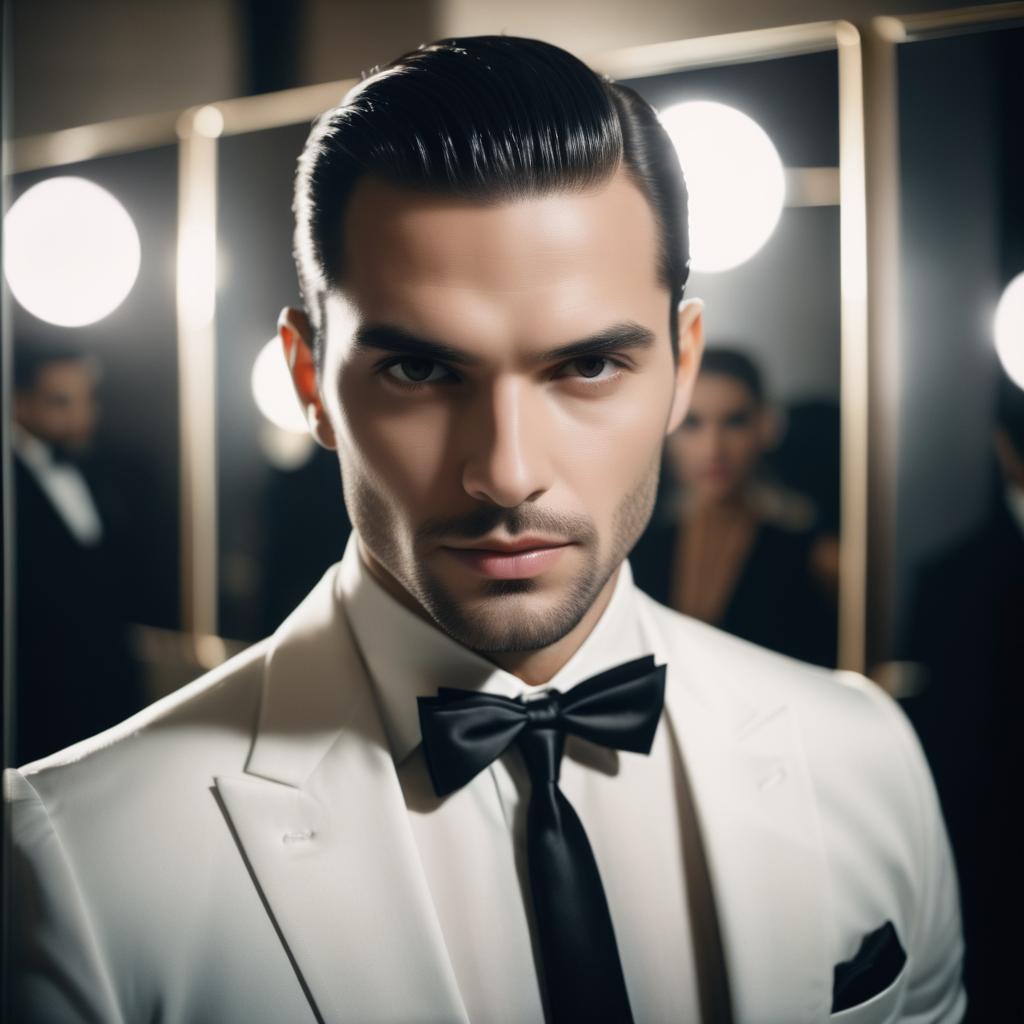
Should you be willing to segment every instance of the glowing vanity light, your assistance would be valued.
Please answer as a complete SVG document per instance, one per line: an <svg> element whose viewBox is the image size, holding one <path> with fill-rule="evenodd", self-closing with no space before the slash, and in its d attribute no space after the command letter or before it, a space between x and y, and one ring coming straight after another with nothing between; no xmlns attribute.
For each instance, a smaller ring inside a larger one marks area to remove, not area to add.
<svg viewBox="0 0 1024 1024"><path fill-rule="evenodd" d="M1003 292L996 310L994 328L995 345L1000 360L1006 372L1020 387L1024 388L1024 271L1012 279Z"/></svg>
<svg viewBox="0 0 1024 1024"><path fill-rule="evenodd" d="M689 219L691 242L691 267L698 272L726 271L748 260L764 245L778 224L785 196L785 177L781 159L770 138L754 120L734 108L716 102L698 101L675 104L658 115L674 144L686 179L689 195Z"/></svg>
<svg viewBox="0 0 1024 1024"><path fill-rule="evenodd" d="M256 405L264 417L281 430L297 434L306 434L308 430L307 422L294 389L280 340L275 337L261 349L254 363L251 378L251 386Z"/></svg>
<svg viewBox="0 0 1024 1024"><path fill-rule="evenodd" d="M5 234L4 270L11 292L22 306L39 319L65 327L77 327L96 322L114 311L128 295L137 277L140 264L140 239L131 217L114 196L96 184L80 177L62 176L48 179L28 189L10 208L4 222Z"/></svg>

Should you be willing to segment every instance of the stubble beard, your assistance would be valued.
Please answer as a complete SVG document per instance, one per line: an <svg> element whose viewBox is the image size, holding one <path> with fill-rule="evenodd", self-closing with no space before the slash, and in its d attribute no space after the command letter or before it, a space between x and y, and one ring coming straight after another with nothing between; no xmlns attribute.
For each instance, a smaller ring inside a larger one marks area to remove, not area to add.
<svg viewBox="0 0 1024 1024"><path fill-rule="evenodd" d="M556 643L577 626L647 526L655 505L662 455L658 449L639 483L622 497L613 515L609 555L602 559L598 533L590 520L575 521L571 532L584 561L563 595L558 596L553 605L530 609L539 603L530 597L542 589L536 579L492 580L485 582L481 596L470 605L456 600L442 580L411 550L406 550L400 539L404 536L393 506L368 483L356 488L345 487L345 499L353 523L368 550L418 604L430 621L459 644L483 654L535 651ZM553 533L564 533L565 523L542 523L533 509L481 508L475 522L481 535L501 523L512 534L547 525Z"/></svg>

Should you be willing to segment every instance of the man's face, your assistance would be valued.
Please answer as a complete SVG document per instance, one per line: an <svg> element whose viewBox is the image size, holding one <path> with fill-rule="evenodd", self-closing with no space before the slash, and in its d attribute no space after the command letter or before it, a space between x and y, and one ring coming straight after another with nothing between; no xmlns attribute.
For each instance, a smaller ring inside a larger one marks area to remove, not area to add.
<svg viewBox="0 0 1024 1024"><path fill-rule="evenodd" d="M761 406L748 387L738 379L722 374L702 374L696 383L684 422L669 440L669 452L677 473L694 491L699 502L725 501L738 494L753 475L764 446L764 426Z"/></svg>
<svg viewBox="0 0 1024 1024"><path fill-rule="evenodd" d="M71 451L80 451L88 448L92 440L97 420L98 408L96 397L97 375L95 368L89 360L66 359L46 363L37 373L34 388L15 397L14 418L27 430L40 439Z"/></svg>
<svg viewBox="0 0 1024 1024"><path fill-rule="evenodd" d="M420 194L364 178L347 207L344 295L329 297L321 385L323 413L317 436L338 450L347 508L375 572L398 597L410 597L443 630L466 647L488 652L536 650L558 641L579 622L643 531L653 509L663 438L680 420L700 349L699 306L689 307L679 368L670 349L667 288L657 280L657 225L647 201L623 173L594 191L557 193L493 205ZM459 549L516 544L530 537L533 552L516 558ZM579 341L590 346L583 355L551 352ZM423 349L424 340L451 350Z"/></svg>

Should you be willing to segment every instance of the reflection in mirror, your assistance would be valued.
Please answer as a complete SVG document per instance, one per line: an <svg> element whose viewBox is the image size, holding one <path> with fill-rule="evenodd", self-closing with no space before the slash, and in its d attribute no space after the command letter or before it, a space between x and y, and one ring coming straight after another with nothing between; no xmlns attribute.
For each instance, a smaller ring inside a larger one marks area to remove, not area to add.
<svg viewBox="0 0 1024 1024"><path fill-rule="evenodd" d="M350 528L342 497L336 455L311 442L276 335L267 346L283 304L300 305L292 252L292 193L296 159L310 130L307 123L222 136L218 149L218 254L226 269L217 302L217 370L216 374L219 605L219 633L238 640L255 641L271 632L308 592L331 563L341 557Z"/></svg>
<svg viewBox="0 0 1024 1024"><path fill-rule="evenodd" d="M799 183L830 180L839 160L837 54L832 51L634 78L628 82L659 109L675 139L691 196L692 273L686 293L704 300L709 343L688 418L666 444L659 501L650 525L630 557L637 583L662 602L760 644L821 665L836 665L839 513L840 275L839 211L835 181L811 198Z"/></svg>
<svg viewBox="0 0 1024 1024"><path fill-rule="evenodd" d="M888 678L918 731L935 775L959 869L966 938L966 980L974 1021L1006 1020L1019 1011L1016 973L1004 958L1019 945L1019 924L1024 905L1018 850L1010 835L1020 802L1019 724L1024 713L1021 688L1024 639L1024 390L1012 376L1024 350L1024 326L1012 327L1015 284L1024 268L1024 28L912 38L895 49L898 86L901 314L895 495L895 559L887 583L893 615L889 653L901 670L889 667ZM996 313L1001 294L1000 336L996 338Z"/></svg>
<svg viewBox="0 0 1024 1024"><path fill-rule="evenodd" d="M158 660L151 658L154 642L179 626L179 510L175 318L173 262L178 164L174 146L169 146L13 175L4 262L12 295L13 394L12 398L14 685L8 697L14 712L9 763L24 764L103 730L167 691Z"/></svg>

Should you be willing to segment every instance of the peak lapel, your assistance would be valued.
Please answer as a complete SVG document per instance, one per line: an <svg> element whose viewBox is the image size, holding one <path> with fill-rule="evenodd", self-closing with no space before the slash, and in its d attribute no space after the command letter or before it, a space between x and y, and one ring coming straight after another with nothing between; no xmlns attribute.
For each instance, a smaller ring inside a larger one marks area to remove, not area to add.
<svg viewBox="0 0 1024 1024"><path fill-rule="evenodd" d="M467 1019L408 822L407 812L373 694L340 603L335 600L333 568L274 636L268 655L260 719L246 774L216 779L218 797L250 872L318 1018L327 1024L385 1022L397 1020L463 1022Z"/></svg>
<svg viewBox="0 0 1024 1024"><path fill-rule="evenodd" d="M793 713L786 704L757 693L757 680L739 688L735 681L757 671L758 657L744 664L745 650L730 645L708 652L703 629L685 628L677 621L664 624L654 601L643 599L643 618L658 660L667 662L666 713L689 779L708 862L736 1021L759 1020L801 1024L828 1019L831 992L831 967L826 954L828 892L825 861L813 792Z"/></svg>

